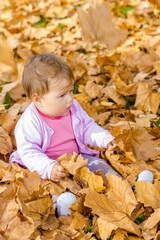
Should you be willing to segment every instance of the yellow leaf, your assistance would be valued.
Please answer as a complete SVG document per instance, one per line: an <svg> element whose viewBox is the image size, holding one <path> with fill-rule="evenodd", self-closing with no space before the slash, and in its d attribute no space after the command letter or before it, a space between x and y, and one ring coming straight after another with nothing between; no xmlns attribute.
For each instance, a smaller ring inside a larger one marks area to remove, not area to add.
<svg viewBox="0 0 160 240"><path fill-rule="evenodd" d="M116 27L112 21L112 17L109 5L105 3L99 3L94 6L90 6L87 12L81 9L78 10L79 18L83 33L84 39L89 43L94 41L95 40L99 41L101 43L105 44L108 48L110 50L115 48L116 47L126 39L127 35L127 30Z"/></svg>
<svg viewBox="0 0 160 240"><path fill-rule="evenodd" d="M104 182L101 176L96 175L92 172L86 167L84 167L80 169L79 174L80 178L88 183L88 186L92 189L93 189L98 192L101 192L105 190L107 188L103 185L104 183Z"/></svg>
<svg viewBox="0 0 160 240"><path fill-rule="evenodd" d="M152 184L149 182L139 181L135 183L136 195L137 201L138 201L144 204L144 206L151 206L153 208L160 208L160 182L158 181L157 181L153 184Z"/></svg>
<svg viewBox="0 0 160 240"><path fill-rule="evenodd" d="M124 148L123 150L126 152L132 152L136 160L143 160L145 161L149 159L150 158L154 158L158 155L158 151L155 148L156 146L154 142L152 141L153 137L153 136L149 134L145 128L136 127L128 130L123 130L122 136L121 137L121 141L123 141L124 145L123 144Z"/></svg>
<svg viewBox="0 0 160 240"><path fill-rule="evenodd" d="M117 229L118 227L114 224L111 223L104 219L100 217L99 217L97 221L98 225L99 233L102 240L105 240L109 238L112 233L112 231Z"/></svg>
<svg viewBox="0 0 160 240"><path fill-rule="evenodd" d="M74 217L70 226L72 228L77 230L81 230L85 228L89 227L91 221L81 214L77 212L76 211L73 215L73 217Z"/></svg>
<svg viewBox="0 0 160 240"><path fill-rule="evenodd" d="M78 155L75 153L72 154L74 155L70 154L65 154L59 157L57 160L67 171L73 175L75 175L78 171L81 168L86 165L87 165L88 161L88 159L83 159L82 155Z"/></svg>
<svg viewBox="0 0 160 240"><path fill-rule="evenodd" d="M139 109L146 112L150 112L150 111L156 114L157 113L160 101L160 93L152 91L152 85L148 83L144 82L140 82L142 83L139 83L137 93L136 101L134 106L138 109Z"/></svg>
<svg viewBox="0 0 160 240"><path fill-rule="evenodd" d="M114 235L112 240L124 240L128 239L128 235L127 232L121 229L118 229Z"/></svg>
<svg viewBox="0 0 160 240"><path fill-rule="evenodd" d="M117 199L111 200L104 194L100 194L93 190L89 188L87 189L85 189L81 190L81 193L86 193L84 205L92 209L92 212L108 222L111 223L119 228L125 229L125 230L135 234L138 235L140 235L140 231L138 226L130 219L127 213L127 212L125 204L123 207L123 202L120 204L119 200L117 204Z"/></svg>

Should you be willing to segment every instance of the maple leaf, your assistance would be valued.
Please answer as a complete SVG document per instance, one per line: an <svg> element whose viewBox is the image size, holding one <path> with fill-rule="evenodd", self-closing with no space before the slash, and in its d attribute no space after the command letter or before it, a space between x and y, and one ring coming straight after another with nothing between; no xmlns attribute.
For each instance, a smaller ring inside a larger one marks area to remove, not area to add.
<svg viewBox="0 0 160 240"><path fill-rule="evenodd" d="M155 209L154 213L152 213L150 217L143 223L142 232L142 236L147 239L151 239L155 237L157 229L157 224L159 223L160 219L160 208L156 209Z"/></svg>
<svg viewBox="0 0 160 240"><path fill-rule="evenodd" d="M157 156L158 154L158 152L155 148L156 146L152 140L153 138L153 136L147 133L149 132L143 128L138 127L136 128L132 128L129 130L123 130L123 133L121 139L122 140L124 144L123 146L124 146L123 150L127 152L132 152L136 160L143 160L145 161L149 159L149 158L153 158Z"/></svg>
<svg viewBox="0 0 160 240"><path fill-rule="evenodd" d="M88 186L92 189L93 189L98 192L100 192L104 191L106 187L104 185L103 186L104 182L101 176L96 175L92 172L86 167L84 167L80 169L79 174L80 178L88 183Z"/></svg>
<svg viewBox="0 0 160 240"><path fill-rule="evenodd" d="M112 21L112 17L109 5L105 3L99 3L101 4L97 4L94 6L90 6L88 10L88 13L84 11L81 9L78 10L79 18L83 33L84 39L89 42L91 42L95 40L99 41L100 43L104 43L108 48L110 50L115 48L116 47L126 39L127 35L127 30L118 28L117 26L117 29Z"/></svg>
<svg viewBox="0 0 160 240"><path fill-rule="evenodd" d="M81 193L85 193L86 194L85 198L84 205L91 208L93 213L98 215L101 218L106 221L106 225L108 223L112 223L111 228L112 230L115 229L115 226L126 230L135 234L140 235L140 231L136 224L131 220L129 216L130 216L137 203L135 199L135 197L130 186L129 185L127 181L124 181L120 178L115 175L109 175L108 174L107 179L109 182L109 186L111 186L111 188L105 193L107 194L100 194L90 188L81 190ZM113 188L116 187L115 189Z"/></svg>
<svg viewBox="0 0 160 240"><path fill-rule="evenodd" d="M59 157L57 160L67 171L73 175L75 175L81 167L85 166L86 164L87 166L88 160L89 159L83 159L82 155L78 155L75 153L72 154L74 155L70 154L65 154Z"/></svg>
<svg viewBox="0 0 160 240"><path fill-rule="evenodd" d="M150 206L154 208L160 208L160 200L159 202L160 196L160 182L157 181L153 184L152 184L149 182L139 181L135 183L136 195L137 201L141 202L142 203L146 206Z"/></svg>
<svg viewBox="0 0 160 240"><path fill-rule="evenodd" d="M139 82L137 93L136 101L134 106L138 108L136 109L140 109L144 111L145 112L150 112L157 113L159 105L160 99L160 93L152 90L152 85L148 83L142 82L140 84Z"/></svg>

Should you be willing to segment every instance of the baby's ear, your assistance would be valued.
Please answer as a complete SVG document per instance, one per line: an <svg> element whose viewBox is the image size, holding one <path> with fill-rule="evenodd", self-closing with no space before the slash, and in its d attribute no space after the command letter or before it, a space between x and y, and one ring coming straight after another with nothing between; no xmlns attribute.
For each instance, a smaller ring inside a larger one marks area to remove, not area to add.
<svg viewBox="0 0 160 240"><path fill-rule="evenodd" d="M36 104L39 104L37 105L41 104L41 98L37 93L33 93L31 97L32 101Z"/></svg>

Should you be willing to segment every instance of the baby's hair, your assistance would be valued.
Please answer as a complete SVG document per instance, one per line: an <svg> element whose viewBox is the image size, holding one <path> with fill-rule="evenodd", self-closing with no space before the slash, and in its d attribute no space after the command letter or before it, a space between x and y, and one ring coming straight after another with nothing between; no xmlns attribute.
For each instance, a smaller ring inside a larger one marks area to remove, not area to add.
<svg viewBox="0 0 160 240"><path fill-rule="evenodd" d="M57 83L62 77L71 82L75 81L74 80L74 76L70 67L59 57L55 55L48 53L43 53L45 54L41 54L31 57L26 65L25 65L22 78L22 84L25 92L29 98L31 98L32 94L37 93L40 97L49 91L49 82L53 82Z"/></svg>

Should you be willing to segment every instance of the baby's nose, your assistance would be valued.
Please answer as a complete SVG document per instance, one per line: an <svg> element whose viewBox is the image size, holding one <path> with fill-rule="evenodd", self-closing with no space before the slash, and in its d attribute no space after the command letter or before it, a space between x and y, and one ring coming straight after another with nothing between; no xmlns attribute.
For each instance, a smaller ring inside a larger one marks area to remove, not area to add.
<svg viewBox="0 0 160 240"><path fill-rule="evenodd" d="M67 100L68 103L71 103L73 100L73 95L71 94L69 94Z"/></svg>

